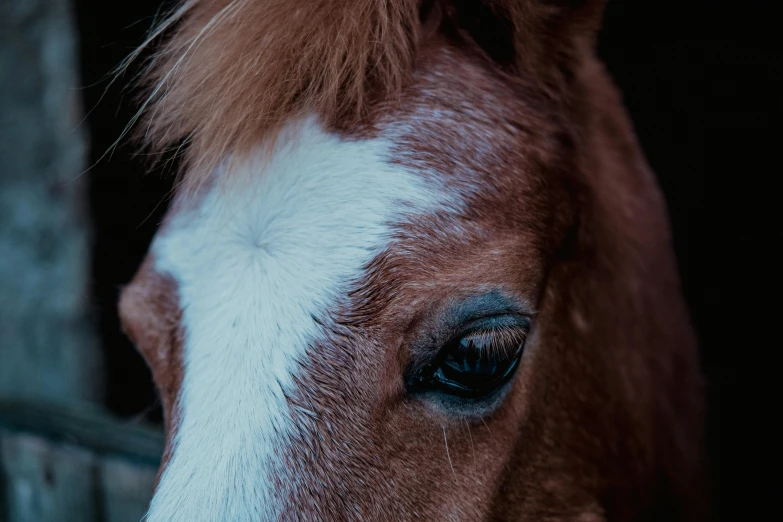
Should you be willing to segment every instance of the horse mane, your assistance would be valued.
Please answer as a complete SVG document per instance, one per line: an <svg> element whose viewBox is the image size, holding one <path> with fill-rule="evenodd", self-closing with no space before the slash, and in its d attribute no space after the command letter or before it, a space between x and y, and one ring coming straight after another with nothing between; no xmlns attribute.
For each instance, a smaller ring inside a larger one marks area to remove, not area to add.
<svg viewBox="0 0 783 522"><path fill-rule="evenodd" d="M146 97L140 112L143 120L141 141L155 152L185 146L186 185L200 185L226 157L240 158L248 154L288 120L306 114L317 114L326 124L362 119L374 100L397 97L411 75L425 10L438 9L442 15L457 20L464 9L472 21L489 11L502 19L499 28L506 32L516 51L514 61L535 54L528 52L537 39L521 37L543 24L545 10L553 12L551 4L538 0L185 0L152 34L147 43L164 34L165 40L151 60L144 78Z"/></svg>

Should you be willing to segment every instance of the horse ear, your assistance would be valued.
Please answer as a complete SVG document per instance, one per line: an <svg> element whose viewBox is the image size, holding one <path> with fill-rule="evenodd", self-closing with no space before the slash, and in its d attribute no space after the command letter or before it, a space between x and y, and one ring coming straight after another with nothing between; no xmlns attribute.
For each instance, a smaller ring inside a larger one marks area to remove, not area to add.
<svg viewBox="0 0 783 522"><path fill-rule="evenodd" d="M600 26L606 0L437 0L424 3L428 11L437 10L442 13L444 31L463 40L473 41L493 60L506 70L523 70L535 63L539 64L556 61L582 51L594 49L597 32Z"/></svg>

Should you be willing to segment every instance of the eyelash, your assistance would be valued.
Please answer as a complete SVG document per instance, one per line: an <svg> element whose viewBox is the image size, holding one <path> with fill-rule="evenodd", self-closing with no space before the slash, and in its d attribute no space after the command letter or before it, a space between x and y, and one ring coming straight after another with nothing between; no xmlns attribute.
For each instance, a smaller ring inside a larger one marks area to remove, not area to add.
<svg viewBox="0 0 783 522"><path fill-rule="evenodd" d="M501 353L501 351L507 351L516 350L520 345L524 344L528 334L527 328L519 327L509 327L505 328L499 328L478 330L460 336L445 345L448 346L463 339L473 341L473 346L487 346L493 353L488 354L491 356L504 356L509 357L515 355L515 353Z"/></svg>

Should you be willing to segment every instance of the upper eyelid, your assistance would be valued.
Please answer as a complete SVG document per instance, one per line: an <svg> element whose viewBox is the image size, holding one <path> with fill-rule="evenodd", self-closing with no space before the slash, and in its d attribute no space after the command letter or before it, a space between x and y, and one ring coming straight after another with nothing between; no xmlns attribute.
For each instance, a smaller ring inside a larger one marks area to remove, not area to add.
<svg viewBox="0 0 783 522"><path fill-rule="evenodd" d="M489 314L472 319L455 330L454 336L464 336L468 335L473 331L501 331L509 329L522 329L529 330L532 326L533 318L527 314L519 313L505 313L501 314Z"/></svg>
<svg viewBox="0 0 783 522"><path fill-rule="evenodd" d="M451 328L447 328L448 333L438 332L434 336L424 335L409 345L410 358L404 372L407 376L418 373L426 367L435 363L453 343L482 328L486 331L490 329L486 325L487 321L497 320L496 324L491 325L494 331L506 330L513 328L520 330L525 329L525 340L529 335L533 322L532 318L526 313L512 312L514 313L490 314L472 319L467 323ZM524 320L525 324L510 322L513 320ZM504 319L510 321L503 323Z"/></svg>
<svg viewBox="0 0 783 522"><path fill-rule="evenodd" d="M531 330L538 312L534 305L535 301L522 292L500 287L495 287L479 293L464 293L452 296L444 300L436 300L424 309L406 327L401 340L401 352L405 355L401 361L404 365L403 373L422 367L435 359L445 344L460 336L490 324L523 324Z"/></svg>

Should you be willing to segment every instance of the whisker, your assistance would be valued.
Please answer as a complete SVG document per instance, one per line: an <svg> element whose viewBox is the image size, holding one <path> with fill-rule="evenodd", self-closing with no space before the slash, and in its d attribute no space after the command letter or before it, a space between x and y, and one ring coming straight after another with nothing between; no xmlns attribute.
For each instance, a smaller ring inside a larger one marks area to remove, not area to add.
<svg viewBox="0 0 783 522"><path fill-rule="evenodd" d="M463 420L468 431L471 448L472 457L474 465L475 467L475 452L473 440L469 422L465 420Z"/></svg>
<svg viewBox="0 0 783 522"><path fill-rule="evenodd" d="M488 431L491 433L491 430L487 424L484 418L481 418L482 422L487 430Z"/></svg>
<svg viewBox="0 0 783 522"><path fill-rule="evenodd" d="M447 438L445 427L442 424L442 428L443 432L446 451L447 456L448 460L452 473L456 479L456 475L452 462L450 455Z"/></svg>

